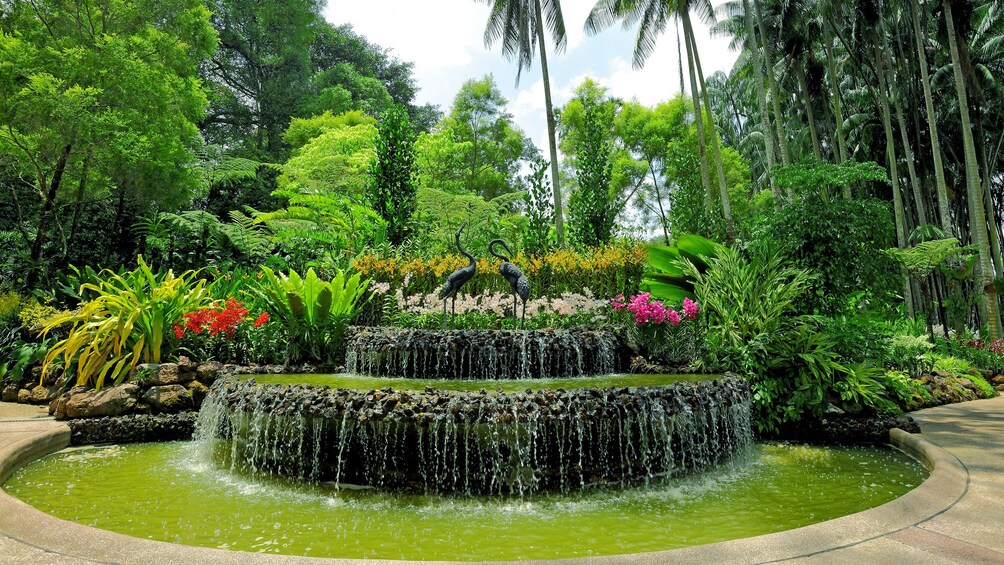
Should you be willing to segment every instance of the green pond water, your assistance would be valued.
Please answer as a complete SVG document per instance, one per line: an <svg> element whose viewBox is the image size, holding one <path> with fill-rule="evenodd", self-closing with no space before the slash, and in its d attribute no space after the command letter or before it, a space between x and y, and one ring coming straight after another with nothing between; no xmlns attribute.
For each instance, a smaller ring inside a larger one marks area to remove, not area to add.
<svg viewBox="0 0 1004 565"><path fill-rule="evenodd" d="M685 381L705 380L722 377L721 375L667 374L616 374L582 377L539 379L477 380L420 379L379 377L347 373L337 374L285 374L241 375L242 379L253 379L260 384L268 384L328 386L338 388L369 390L389 387L398 390L423 390L427 387L443 390L466 391L478 391L482 389L489 391L519 392L524 390L591 388L616 388L621 387L660 386Z"/></svg>
<svg viewBox="0 0 1004 565"><path fill-rule="evenodd" d="M656 551L764 534L799 527L867 509L892 500L920 484L928 474L918 462L893 448L827 447L771 443L755 445L751 453L704 473L620 488L594 489L572 495L545 495L515 499L405 495L304 484L278 478L251 478L218 468L204 456L204 447L190 441L81 448L55 453L20 470L2 487L13 495L57 517L142 538L243 551L358 558L465 560L558 558Z"/></svg>

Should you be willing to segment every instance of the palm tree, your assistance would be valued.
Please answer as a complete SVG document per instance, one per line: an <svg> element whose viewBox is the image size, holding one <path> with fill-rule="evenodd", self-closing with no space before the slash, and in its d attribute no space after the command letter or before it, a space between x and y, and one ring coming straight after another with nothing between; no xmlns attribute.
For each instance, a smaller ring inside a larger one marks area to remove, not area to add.
<svg viewBox="0 0 1004 565"><path fill-rule="evenodd" d="M566 36L560 0L476 0L491 5L491 9L484 35L485 46L490 48L497 42L501 42L503 54L507 59L516 59L518 64L517 85L522 70L530 68L534 58L535 51L539 50L545 99L545 110L547 123L557 242L560 247L565 247L562 200L558 175L558 158L546 52L545 29L549 31L555 44L555 51L561 53L566 45Z"/></svg>
<svg viewBox="0 0 1004 565"><path fill-rule="evenodd" d="M639 23L633 58L634 68L641 68L655 47L656 39L665 29L668 22L674 18L679 18L683 25L684 37L691 74L691 84L695 101L695 121L702 158L702 180L707 201L711 192L709 176L704 165L706 157L705 138L703 132L704 119L708 119L713 141L713 153L717 170L724 218L726 223L727 238L733 239L734 231L727 186L709 99L706 91L703 87L704 80L689 12L694 11L706 21L713 21L713 8L708 0L647 0L643 1L629 0L598 0L592 9L585 23L586 32L592 35L607 28L618 20L623 20L626 27ZM700 109L698 99L698 78L704 91L704 113Z"/></svg>
<svg viewBox="0 0 1004 565"><path fill-rule="evenodd" d="M924 48L924 35L921 30L919 13L920 7L918 0L910 0L910 7L913 31L917 52L921 79L924 95L930 141L933 160L940 224L947 237L953 237L954 232L950 218L948 199L948 192L938 133L937 117L934 108L934 104L927 64L926 52Z"/></svg>
<svg viewBox="0 0 1004 565"><path fill-rule="evenodd" d="M760 116L763 133L768 172L767 177L771 185L775 201L780 202L780 190L771 180L775 164L774 147L774 138L767 111L766 90L761 53L757 46L756 35L749 0L742 0L743 16L747 36L746 47L748 51L754 55L752 63L754 68Z"/></svg>
<svg viewBox="0 0 1004 565"><path fill-rule="evenodd" d="M943 5L953 69L955 87L960 115L965 158L965 167L972 242L977 246L979 258L980 283L986 296L984 319L989 324L991 338L999 338L1001 333L1000 318L997 312L997 299L984 204L972 127L969 111L968 95L964 79L958 42L956 35L957 30L952 11L953 0L943 0Z"/></svg>

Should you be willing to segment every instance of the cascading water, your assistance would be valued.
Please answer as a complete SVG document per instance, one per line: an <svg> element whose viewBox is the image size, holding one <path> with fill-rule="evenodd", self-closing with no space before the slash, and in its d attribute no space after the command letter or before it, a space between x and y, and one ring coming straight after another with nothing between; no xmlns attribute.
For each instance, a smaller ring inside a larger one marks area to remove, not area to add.
<svg viewBox="0 0 1004 565"><path fill-rule="evenodd" d="M742 378L730 378L647 387L608 389L539 390L516 393L446 391L429 388L422 392L386 389L369 391L302 386L266 385L232 379L218 380L203 403L195 438L234 468L257 473L274 473L311 480L426 493L525 494L541 491L570 491L592 485L644 480L708 466L750 447L750 390Z"/></svg>
<svg viewBox="0 0 1004 565"><path fill-rule="evenodd" d="M471 380L544 378L615 373L624 370L628 361L622 336L610 331L591 329L551 330L451 330L447 331L393 328L350 328L346 335L346 367L349 372L370 375L424 378L467 379Z"/></svg>

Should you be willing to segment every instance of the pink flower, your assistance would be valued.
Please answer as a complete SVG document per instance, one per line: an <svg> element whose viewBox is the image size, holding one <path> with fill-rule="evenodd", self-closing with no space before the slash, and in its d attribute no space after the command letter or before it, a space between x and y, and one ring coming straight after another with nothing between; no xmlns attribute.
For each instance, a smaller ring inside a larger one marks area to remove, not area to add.
<svg viewBox="0 0 1004 565"><path fill-rule="evenodd" d="M699 307L697 303L686 297L683 302L683 307L684 317L690 320L696 319L696 317L699 311Z"/></svg>
<svg viewBox="0 0 1004 565"><path fill-rule="evenodd" d="M667 315L667 318L672 325L675 326L679 325L681 322L681 317L679 313L675 310L670 310Z"/></svg>

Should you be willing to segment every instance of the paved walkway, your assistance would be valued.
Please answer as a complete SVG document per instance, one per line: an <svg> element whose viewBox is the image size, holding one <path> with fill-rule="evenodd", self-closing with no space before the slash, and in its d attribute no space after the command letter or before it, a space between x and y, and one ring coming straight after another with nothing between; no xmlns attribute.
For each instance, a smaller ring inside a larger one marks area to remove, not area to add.
<svg viewBox="0 0 1004 565"><path fill-rule="evenodd" d="M967 488L958 502L943 512L908 528L848 548L838 549L797 560L803 563L905 563L944 564L953 563L1004 564L1004 396L992 399L975 401L922 410L912 414L921 427L920 437L946 450L957 458L968 472Z"/></svg>
<svg viewBox="0 0 1004 565"><path fill-rule="evenodd" d="M1004 397L923 410L913 414L923 430L919 438L947 450L933 450L938 469L924 484L897 500L865 512L786 532L659 553L569 560L564 564L761 563L791 562L812 564L845 563L876 564L1004 564ZM323 560L221 551L136 539L59 520L40 512L0 492L0 563L50 564L105 563L350 563L346 560ZM0 485L8 477L3 460L32 458L34 453L49 452L68 442L68 428L32 408L0 402ZM908 434L901 434L901 442L922 444Z"/></svg>

